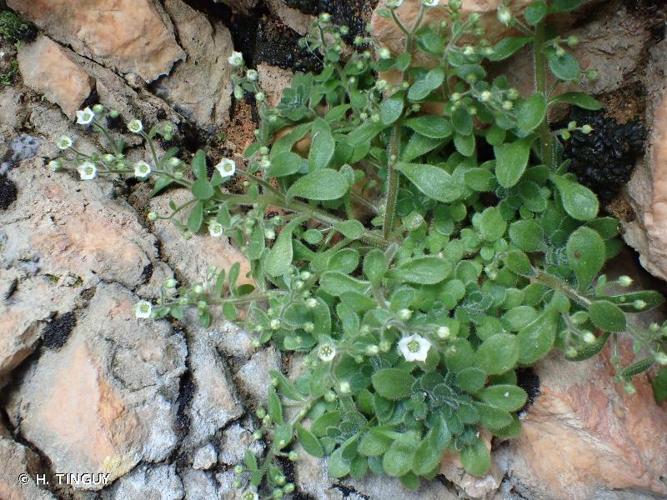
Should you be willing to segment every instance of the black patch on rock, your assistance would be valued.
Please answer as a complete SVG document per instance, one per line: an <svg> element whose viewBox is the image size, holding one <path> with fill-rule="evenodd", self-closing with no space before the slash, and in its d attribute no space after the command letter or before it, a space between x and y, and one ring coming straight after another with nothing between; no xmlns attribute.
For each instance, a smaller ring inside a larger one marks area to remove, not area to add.
<svg viewBox="0 0 667 500"><path fill-rule="evenodd" d="M152 263L149 263L143 268L140 279L141 280L140 282L145 284L146 283L150 280L152 276L154 271L154 267Z"/></svg>
<svg viewBox="0 0 667 500"><path fill-rule="evenodd" d="M540 394L540 381L539 377L532 367L526 367L524 368L518 368L516 372L517 374L517 385L526 391L528 397L527 401L522 410L526 409L532 405Z"/></svg>
<svg viewBox="0 0 667 500"><path fill-rule="evenodd" d="M643 154L646 132L642 124L636 120L622 125L600 112L593 112L575 109L570 113L570 120L576 121L578 126L589 124L594 130L588 135L578 132L574 132L571 139L565 143L565 157L571 160L570 170L576 174L580 182L596 192L603 202L611 201L631 177L637 158Z"/></svg>
<svg viewBox="0 0 667 500"><path fill-rule="evenodd" d="M65 344L77 322L75 313L70 311L51 320L44 328L42 333L43 345L49 349L59 349Z"/></svg>
<svg viewBox="0 0 667 500"><path fill-rule="evenodd" d="M0 178L0 210L6 210L17 198L18 191L14 182L9 179L3 174Z"/></svg>
<svg viewBox="0 0 667 500"><path fill-rule="evenodd" d="M189 408L196 388L191 373L188 371L181 377L178 397L176 403L178 407L175 423L175 431L182 436L186 435L190 427L190 423Z"/></svg>
<svg viewBox="0 0 667 500"><path fill-rule="evenodd" d="M272 19L264 17L264 22L258 25L254 40L255 51L252 63L256 65L263 62L268 64L295 71L319 73L322 68L321 60L315 55L307 50L298 47L298 43L301 36L290 28Z"/></svg>

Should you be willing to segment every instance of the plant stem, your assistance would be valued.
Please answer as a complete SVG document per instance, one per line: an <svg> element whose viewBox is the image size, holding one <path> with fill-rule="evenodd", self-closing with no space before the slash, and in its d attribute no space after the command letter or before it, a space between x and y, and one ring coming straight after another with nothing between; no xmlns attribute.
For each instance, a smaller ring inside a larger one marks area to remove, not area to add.
<svg viewBox="0 0 667 500"><path fill-rule="evenodd" d="M535 33L535 39L533 49L534 52L535 88L536 93L541 93L547 100L547 67L544 49L546 38L546 23L543 21L537 25ZM542 161L553 171L556 166L553 138L549 125L548 110L545 117L539 127L538 133L539 133Z"/></svg>
<svg viewBox="0 0 667 500"><path fill-rule="evenodd" d="M385 207L385 211L383 227L383 236L385 240L389 239L395 219L395 213L398 194L399 180L399 174L394 167L398 160L398 152L400 140L400 124L393 127L388 147L387 182L387 193Z"/></svg>
<svg viewBox="0 0 667 500"><path fill-rule="evenodd" d="M591 300L581 294L576 290L562 280L555 276L541 271L537 271L535 276L531 278L531 281L545 285L552 289L560 291L573 300L582 306L587 308L592 304Z"/></svg>

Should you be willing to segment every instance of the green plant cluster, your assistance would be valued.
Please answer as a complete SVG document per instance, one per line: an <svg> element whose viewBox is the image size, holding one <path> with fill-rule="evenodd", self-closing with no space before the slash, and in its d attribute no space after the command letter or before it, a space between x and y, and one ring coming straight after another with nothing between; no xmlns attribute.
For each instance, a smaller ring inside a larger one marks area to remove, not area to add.
<svg viewBox="0 0 667 500"><path fill-rule="evenodd" d="M9 43L16 44L27 38L33 37L35 31L33 25L25 21L18 15L14 12L10 10L2 10L0 13L0 38Z"/></svg>
<svg viewBox="0 0 667 500"><path fill-rule="evenodd" d="M80 112L79 120L105 134L111 151L85 155L62 137L70 160L52 162L52 167L75 166L83 179L107 174L155 178L155 194L175 184L190 189L193 198L183 205L171 204L169 217L189 235L207 229L212 237L226 236L244 252L251 264L250 283L239 284L240 266L210 273L202 282L179 287L173 279L166 283L158 304L138 303L137 317L180 318L193 307L204 325L209 325L216 310L255 334L255 346L270 343L293 355L298 372L289 378L274 371L267 406L256 411L261 427L255 437L272 441L264 458L248 453L236 471L249 499L261 494L279 498L295 489L281 471L280 459L298 460L295 443L315 457L327 457L331 477L360 477L369 472L396 477L409 489L437 475L444 452L458 453L467 472L480 476L490 468L490 456L481 431L503 439L520 433L519 412L528 396L517 384L516 369L532 365L556 349L573 362L589 358L610 344L618 381L633 392L632 377L666 361L667 325L638 326L633 316L662 305L664 298L657 292L628 290L633 281L625 275L609 283L601 270L620 249L617 220L600 214L596 195L578 182L561 159L561 143L572 130L591 131L587 125L570 124L566 130L552 131L547 117L550 107L562 103L599 110L598 101L582 93L553 94L551 80L575 82L588 75L568 51L578 40L561 38L547 27L547 16L577 8L579 0L534 1L519 18L502 6L497 18L523 33L488 44L476 15L460 16L460 2L448 1L449 21L434 26L422 23L434 1L425 2L414 25L406 27L396 14L397 0L383 14L394 19L405 36L405 50L397 55L359 36L350 50L342 41L347 31L322 14L302 44L322 54L324 65L320 74L297 74L276 108L268 106L254 70L245 68L240 53L233 54L235 95L254 93L261 119L256 142L245 152L247 167L225 158L209 172L204 151L196 153L189 164L177 158L176 149L159 154L154 138L173 135L175 128L162 122L146 133L136 119L128 127L145 138L151 152L151 163L131 164L103 124L108 112L100 106ZM486 68L531 45L535 60L535 93L523 98L503 76L491 79ZM630 364L621 363L621 343L630 340L637 358ZM657 399L666 399L666 368L654 380ZM393 72L397 84L380 78L379 72ZM237 175L243 178L243 188L228 182Z"/></svg>

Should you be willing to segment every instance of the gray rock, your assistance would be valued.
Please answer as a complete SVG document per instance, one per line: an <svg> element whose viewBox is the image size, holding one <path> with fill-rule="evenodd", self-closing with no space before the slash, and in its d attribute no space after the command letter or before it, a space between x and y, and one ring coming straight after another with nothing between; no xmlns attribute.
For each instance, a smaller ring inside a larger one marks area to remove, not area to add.
<svg viewBox="0 0 667 500"><path fill-rule="evenodd" d="M180 500L186 497L183 484L176 471L175 465L159 465L153 466L141 465L119 480L110 488L102 493L103 500L129 500L133 499L152 500Z"/></svg>
<svg viewBox="0 0 667 500"><path fill-rule="evenodd" d="M181 474L185 492L185 498L188 500L208 500L218 498L218 489L216 481L211 473L197 470L186 470Z"/></svg>
<svg viewBox="0 0 667 500"><path fill-rule="evenodd" d="M265 446L259 441L253 441L252 436L253 429L248 422L243 425L236 423L230 426L224 432L221 439L219 458L220 463L232 466L242 463L245 452L249 450L256 455L261 454Z"/></svg>
<svg viewBox="0 0 667 500"><path fill-rule="evenodd" d="M258 352L236 372L236 378L242 390L253 398L257 402L261 404L265 404L267 399L268 389L271 383L271 378L270 371L275 370L279 370L280 362L280 355L273 346L271 346Z"/></svg>
<svg viewBox="0 0 667 500"><path fill-rule="evenodd" d="M213 467L217 462L217 452L213 444L209 443L207 445L203 446L195 451L193 455L193 468L199 470L207 470Z"/></svg>
<svg viewBox="0 0 667 500"><path fill-rule="evenodd" d="M9 500L50 500L56 498L51 493L40 488L35 481L35 472L42 473L38 467L39 459L36 454L26 447L17 443L0 433L0 465L0 497Z"/></svg>

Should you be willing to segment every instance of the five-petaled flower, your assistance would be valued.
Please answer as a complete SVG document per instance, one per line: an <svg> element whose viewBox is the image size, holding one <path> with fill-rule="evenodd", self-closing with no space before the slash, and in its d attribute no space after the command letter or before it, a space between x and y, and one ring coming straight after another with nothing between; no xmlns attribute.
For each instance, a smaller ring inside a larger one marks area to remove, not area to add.
<svg viewBox="0 0 667 500"><path fill-rule="evenodd" d="M139 319L146 319L151 317L152 311L152 306L150 302L142 300L135 304L134 310L135 312L135 317Z"/></svg>
<svg viewBox="0 0 667 500"><path fill-rule="evenodd" d="M128 124L128 130L133 133L138 134L142 132L143 130L143 125L141 121L137 119L133 119L135 120L131 120Z"/></svg>
<svg viewBox="0 0 667 500"><path fill-rule="evenodd" d="M68 149L69 148L73 145L73 142L71 138L67 136L61 136L57 141L57 145L59 149L64 150Z"/></svg>
<svg viewBox="0 0 667 500"><path fill-rule="evenodd" d="M95 115L93 111L90 107L87 107L82 110L76 111L77 121L76 119L77 124L85 125L89 125L93 120Z"/></svg>
<svg viewBox="0 0 667 500"><path fill-rule="evenodd" d="M95 178L97 174L97 169L94 163L87 161L82 162L77 168L81 180L90 180Z"/></svg>
<svg viewBox="0 0 667 500"><path fill-rule="evenodd" d="M318 357L323 361L328 362L333 360L336 355L336 350L334 345L330 343L326 343L319 346L318 351Z"/></svg>
<svg viewBox="0 0 667 500"><path fill-rule="evenodd" d="M229 64L234 67L241 67L244 63L244 61L242 53L237 51L235 51L229 56L228 60Z"/></svg>
<svg viewBox="0 0 667 500"><path fill-rule="evenodd" d="M145 179L150 175L152 169L150 165L144 161L139 161L134 164L134 176L138 178Z"/></svg>
<svg viewBox="0 0 667 500"><path fill-rule="evenodd" d="M220 223L216 221L213 221L209 223L208 228L210 236L217 238L222 236L224 228L223 227Z"/></svg>
<svg viewBox="0 0 667 500"><path fill-rule="evenodd" d="M404 337L398 342L398 347L401 353L407 361L425 361L432 343L419 335L414 334L408 337Z"/></svg>
<svg viewBox="0 0 667 500"><path fill-rule="evenodd" d="M215 167L223 178L230 177L235 174L236 165L234 160L227 158L223 158Z"/></svg>

